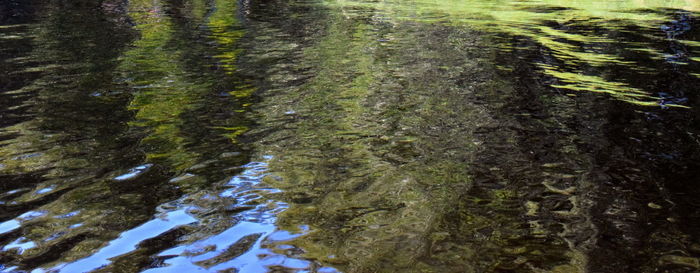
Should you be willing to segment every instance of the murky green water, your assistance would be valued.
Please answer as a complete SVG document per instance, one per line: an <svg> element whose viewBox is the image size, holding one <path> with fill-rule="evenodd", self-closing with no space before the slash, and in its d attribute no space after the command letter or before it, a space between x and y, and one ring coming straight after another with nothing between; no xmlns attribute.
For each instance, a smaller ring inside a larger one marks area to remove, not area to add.
<svg viewBox="0 0 700 273"><path fill-rule="evenodd" d="M454 0L308 0L304 1L208 0L4 0L0 6L0 272L604 272L700 272L700 154L700 34L697 21L700 2L693 0L576 1Z"/></svg>

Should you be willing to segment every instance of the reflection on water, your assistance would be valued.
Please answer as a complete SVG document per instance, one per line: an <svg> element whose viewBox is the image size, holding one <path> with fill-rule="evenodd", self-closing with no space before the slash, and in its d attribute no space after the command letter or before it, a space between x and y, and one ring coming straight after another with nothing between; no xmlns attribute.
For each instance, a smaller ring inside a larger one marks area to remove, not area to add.
<svg viewBox="0 0 700 273"><path fill-rule="evenodd" d="M518 1L433 1L429 0L376 2L349 0L338 0L330 3L342 9L378 9L382 15L400 21L415 21L461 25L529 40L534 44L498 44L506 50L516 50L522 47L539 47L542 52L539 60L535 60L544 74L550 76L546 84L566 92L595 92L608 94L615 98L640 105L672 107L685 107L684 90L670 90L666 87L646 85L635 80L643 77L660 76L660 64L667 62L674 70L686 77L698 77L691 72L698 70L697 59L692 59L689 53L699 45L695 39L679 38L691 30L692 12L700 11L700 6L697 1L568 1L546 0ZM670 92L674 93L673 99L666 95Z"/></svg>
<svg viewBox="0 0 700 273"><path fill-rule="evenodd" d="M108 0L100 1L8 0L0 6L0 272L618 272L694 272L700 269L700 222L695 181L700 175L700 132L696 85L700 86L697 15L700 5L695 1L368 1Z"/></svg>

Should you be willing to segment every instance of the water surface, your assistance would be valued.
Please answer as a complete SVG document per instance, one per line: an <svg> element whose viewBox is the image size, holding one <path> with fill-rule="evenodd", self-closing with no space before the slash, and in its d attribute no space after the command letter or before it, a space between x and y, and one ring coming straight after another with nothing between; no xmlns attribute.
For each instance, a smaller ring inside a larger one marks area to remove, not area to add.
<svg viewBox="0 0 700 273"><path fill-rule="evenodd" d="M700 118L697 88L700 84L698 15L699 1L538 1L324 0L290 1L184 0L8 1L0 5L0 272L695 272L700 270L700 221L697 180L700 175Z"/></svg>

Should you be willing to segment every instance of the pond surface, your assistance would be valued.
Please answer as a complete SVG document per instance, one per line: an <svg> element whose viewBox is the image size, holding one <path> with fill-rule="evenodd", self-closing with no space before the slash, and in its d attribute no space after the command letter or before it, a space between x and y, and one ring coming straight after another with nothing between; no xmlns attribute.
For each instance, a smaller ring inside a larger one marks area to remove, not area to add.
<svg viewBox="0 0 700 273"><path fill-rule="evenodd" d="M623 272L700 272L700 31L698 27L700 0L520 0L294 0L3 0L0 6L0 272Z"/></svg>

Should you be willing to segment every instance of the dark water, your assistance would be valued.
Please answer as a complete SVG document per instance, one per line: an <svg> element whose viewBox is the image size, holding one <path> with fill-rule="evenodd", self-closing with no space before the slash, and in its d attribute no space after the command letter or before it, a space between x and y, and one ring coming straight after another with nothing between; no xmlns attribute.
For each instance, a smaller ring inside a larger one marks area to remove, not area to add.
<svg viewBox="0 0 700 273"><path fill-rule="evenodd" d="M246 0L2 0L0 12L0 272L700 272L700 58L699 1L482 1Z"/></svg>

